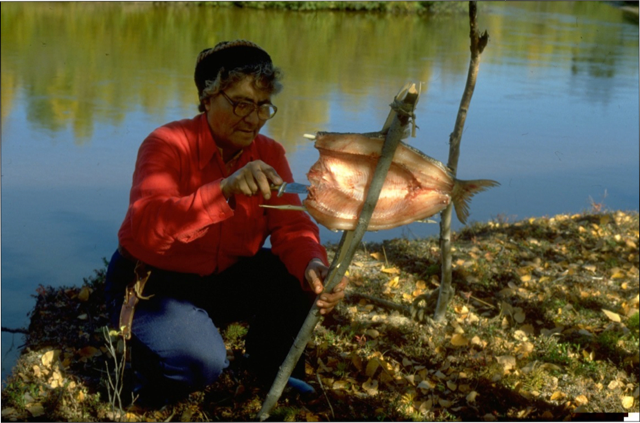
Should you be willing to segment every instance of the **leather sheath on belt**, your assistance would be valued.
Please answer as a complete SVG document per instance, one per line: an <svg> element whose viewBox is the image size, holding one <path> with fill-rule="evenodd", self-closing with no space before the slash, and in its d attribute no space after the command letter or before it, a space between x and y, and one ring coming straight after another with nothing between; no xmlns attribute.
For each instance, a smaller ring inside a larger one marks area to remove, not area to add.
<svg viewBox="0 0 640 423"><path fill-rule="evenodd" d="M123 257L136 263L134 270L134 276L132 281L126 287L124 299L119 318L119 328L124 339L128 341L131 337L132 323L136 306L139 300L147 300L154 295L146 296L143 295L144 288L152 272L145 263L136 259L125 249L120 244L117 249Z"/></svg>

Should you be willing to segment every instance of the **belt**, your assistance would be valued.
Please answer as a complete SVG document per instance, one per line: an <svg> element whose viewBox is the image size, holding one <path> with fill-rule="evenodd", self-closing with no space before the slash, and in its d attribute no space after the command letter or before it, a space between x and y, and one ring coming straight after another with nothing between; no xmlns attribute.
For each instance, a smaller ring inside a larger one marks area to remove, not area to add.
<svg viewBox="0 0 640 423"><path fill-rule="evenodd" d="M143 295L144 288L151 274L150 266L137 259L131 254L119 243L118 251L123 258L135 263L134 272L134 279L126 286L124 299L119 318L119 328L124 339L127 340L131 338L132 323L136 305L141 300L147 300L154 295L146 296Z"/></svg>
<svg viewBox="0 0 640 423"><path fill-rule="evenodd" d="M122 257L134 263L138 263L138 259L133 256L129 251L120 244L118 244L117 250Z"/></svg>

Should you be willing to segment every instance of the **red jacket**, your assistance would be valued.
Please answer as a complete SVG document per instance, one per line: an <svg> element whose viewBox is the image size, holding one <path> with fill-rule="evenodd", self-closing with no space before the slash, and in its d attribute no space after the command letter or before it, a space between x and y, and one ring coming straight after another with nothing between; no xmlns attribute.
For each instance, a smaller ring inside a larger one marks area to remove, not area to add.
<svg viewBox="0 0 640 423"><path fill-rule="evenodd" d="M282 145L260 134L243 152L231 170L227 172L220 153L212 137L205 114L200 114L194 118L173 122L158 128L145 139L139 150L133 180L128 211L118 234L120 244L135 257L152 266L167 270L205 275L221 272L238 261L240 257L255 255L270 234L272 252L283 261L290 273L303 282L305 269L310 260L317 257L327 264L326 250L320 244L318 228L305 212L268 209L257 206L265 201L261 195L252 196L236 195L231 207L221 192L220 181L252 160L261 160L273 167L285 181L292 182L293 178ZM285 193L280 199L273 195L268 204L300 204L299 196Z"/></svg>

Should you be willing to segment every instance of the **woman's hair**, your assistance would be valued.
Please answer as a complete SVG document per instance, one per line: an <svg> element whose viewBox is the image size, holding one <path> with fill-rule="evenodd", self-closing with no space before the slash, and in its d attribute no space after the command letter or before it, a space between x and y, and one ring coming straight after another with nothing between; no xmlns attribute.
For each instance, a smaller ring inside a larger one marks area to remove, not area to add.
<svg viewBox="0 0 640 423"><path fill-rule="evenodd" d="M200 112L205 112L204 101L208 98L214 96L227 88L249 76L253 77L253 84L256 89L267 91L273 94L277 94L281 91L282 87L280 80L282 76L280 69L270 64L259 64L259 65L240 67L227 72L223 67L213 80L205 80L205 87L202 91L199 96L200 103L198 108Z"/></svg>
<svg viewBox="0 0 640 423"><path fill-rule="evenodd" d="M273 94L279 93L282 88L282 72L279 68L274 66L268 53L254 43L244 40L226 41L219 43L213 48L206 49L201 52L197 59L194 79L198 89L199 101L199 111L205 112L204 101L208 98L217 94L221 91L249 76L252 77L255 88L268 91Z"/></svg>

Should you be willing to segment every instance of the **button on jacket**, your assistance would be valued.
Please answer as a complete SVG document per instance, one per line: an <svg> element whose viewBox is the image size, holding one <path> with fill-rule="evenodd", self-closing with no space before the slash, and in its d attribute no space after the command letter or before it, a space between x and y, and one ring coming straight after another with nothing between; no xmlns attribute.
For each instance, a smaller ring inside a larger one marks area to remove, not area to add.
<svg viewBox="0 0 640 423"><path fill-rule="evenodd" d="M221 272L238 261L242 257L255 255L270 234L271 249L286 266L290 273L303 282L305 269L310 260L317 257L327 264L326 252L320 244L318 227L305 212L261 208L258 204L301 204L296 194L285 194L278 199L275 194L266 202L260 193L253 196L235 195L226 200L220 188L220 181L251 161L261 160L274 168L285 182L293 182L293 177L282 146L274 140L259 134L250 146L245 149L228 170L209 129L205 113L194 118L173 122L158 128L145 139L139 150L133 180L128 211L118 234L120 244L136 258L152 266L166 270L204 275Z"/></svg>

